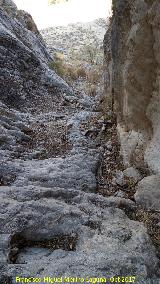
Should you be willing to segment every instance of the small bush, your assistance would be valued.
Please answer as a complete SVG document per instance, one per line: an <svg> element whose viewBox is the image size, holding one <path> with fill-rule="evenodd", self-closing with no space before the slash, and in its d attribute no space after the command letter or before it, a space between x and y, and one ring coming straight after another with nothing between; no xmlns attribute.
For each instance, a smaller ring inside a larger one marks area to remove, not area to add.
<svg viewBox="0 0 160 284"><path fill-rule="evenodd" d="M76 62L83 62L81 61L87 62L92 65L99 64L99 60L102 64L103 62L103 53L101 49L97 47L94 47L92 44L88 43L88 44L80 48L78 51L73 49L70 53L70 58L71 56L72 60L76 60Z"/></svg>
<svg viewBox="0 0 160 284"><path fill-rule="evenodd" d="M72 66L70 65L66 65L66 75L65 73L66 79L70 79L75 80L78 78L77 70Z"/></svg>
<svg viewBox="0 0 160 284"><path fill-rule="evenodd" d="M89 96L94 97L96 96L97 92L97 86L95 85L88 85L86 88L86 92Z"/></svg>
<svg viewBox="0 0 160 284"><path fill-rule="evenodd" d="M98 82L100 78L100 74L99 74L98 70L92 70L88 72L87 75L88 81L91 83L97 83Z"/></svg>
<svg viewBox="0 0 160 284"><path fill-rule="evenodd" d="M55 71L59 76L64 77L65 73L65 69L62 61L58 59L55 60L50 62L49 64L49 68Z"/></svg>
<svg viewBox="0 0 160 284"><path fill-rule="evenodd" d="M49 68L53 70L61 77L67 81L74 80L78 79L80 77L85 78L87 77L86 70L85 71L84 67L74 64L76 65L72 65L66 62L64 62L63 57L61 60L60 57L56 57L54 61L50 62L49 67Z"/></svg>
<svg viewBox="0 0 160 284"><path fill-rule="evenodd" d="M86 78L87 74L86 75L86 70L82 67L78 67L77 72L77 76L79 77Z"/></svg>

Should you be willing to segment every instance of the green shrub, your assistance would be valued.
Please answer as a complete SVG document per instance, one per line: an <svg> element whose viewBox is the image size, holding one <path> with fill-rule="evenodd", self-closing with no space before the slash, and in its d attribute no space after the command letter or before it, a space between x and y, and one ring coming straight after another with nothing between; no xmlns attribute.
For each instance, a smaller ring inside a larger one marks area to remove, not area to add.
<svg viewBox="0 0 160 284"><path fill-rule="evenodd" d="M49 63L49 68L53 70L61 77L69 83L71 79L72 80L75 80L80 76L79 71L79 67L78 70L76 65L74 65L74 66L60 59L55 59L55 60Z"/></svg>
<svg viewBox="0 0 160 284"><path fill-rule="evenodd" d="M65 69L62 61L58 59L54 60L49 63L49 68L55 71L59 76L64 77L65 75Z"/></svg>

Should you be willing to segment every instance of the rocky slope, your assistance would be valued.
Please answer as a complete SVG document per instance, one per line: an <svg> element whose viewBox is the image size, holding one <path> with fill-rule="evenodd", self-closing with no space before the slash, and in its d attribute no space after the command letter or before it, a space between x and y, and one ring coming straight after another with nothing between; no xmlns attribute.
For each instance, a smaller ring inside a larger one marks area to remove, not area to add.
<svg viewBox="0 0 160 284"><path fill-rule="evenodd" d="M83 278L98 277L129 276L136 277L136 284L159 284L158 258L152 242L143 223L136 221L136 214L137 206L134 201L126 197L111 196L106 197L99 194L97 188L97 175L104 151L102 142L102 131L109 133L109 129L105 129L102 114L98 108L97 103L101 96L101 88L96 80L91 80L95 88L95 95L83 90L86 78L90 78L88 73L90 68L98 68L95 63L87 62L87 72L84 77L80 72L74 79L68 81L73 83L73 89L53 71L56 59L52 60L47 50L43 40L31 17L23 11L18 11L12 1L1 0L0 17L0 32L1 36L0 47L1 72L0 81L1 94L0 117L1 128L0 139L1 162L0 171L0 196L1 200L0 217L0 284L16 283L16 277L39 277L39 283L45 283L44 277L79 277ZM106 151L108 156L111 155L111 145L107 144ZM111 121L105 119L105 125L110 125ZM64 78L69 78L65 72ZM72 60L66 59L73 65ZM29 283L34 283L32 278ZM67 283L73 283L70 279Z"/></svg>
<svg viewBox="0 0 160 284"><path fill-rule="evenodd" d="M147 1L142 0L138 1L119 0L114 2L113 8L114 12L113 20L110 28L105 37L105 61L107 69L106 74L106 92L109 104L113 105L118 117L118 131L121 143L121 152L123 156L125 166L128 167L132 166L139 170L143 176L152 175L150 178L146 178L139 184L135 198L138 203L147 208L158 210L160 209L160 186L159 182L160 166L160 158L159 154L160 142L160 132L159 127L160 123L159 110L160 93L159 90L159 53L160 47L159 32L160 16L159 18L160 8L159 0ZM110 45L108 39L112 40Z"/></svg>

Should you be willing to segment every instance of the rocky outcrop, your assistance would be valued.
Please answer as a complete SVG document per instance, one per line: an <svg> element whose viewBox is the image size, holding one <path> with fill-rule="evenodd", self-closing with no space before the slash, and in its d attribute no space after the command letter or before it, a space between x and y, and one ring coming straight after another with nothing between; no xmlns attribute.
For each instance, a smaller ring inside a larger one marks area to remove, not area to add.
<svg viewBox="0 0 160 284"><path fill-rule="evenodd" d="M118 118L118 129L121 142L121 147L125 165L132 166L143 169L149 167L150 171L156 173L160 173L160 161L159 150L160 144L159 127L160 123L159 110L159 57L159 33L158 29L160 21L159 12L160 14L160 5L159 1L147 1L142 0L138 1L133 1L119 0L114 2L113 8L114 14L111 26L111 61L106 57L110 70L109 82L107 90L108 97L114 99L114 105ZM104 49L107 51L107 47ZM106 39L108 34L107 32Z"/></svg>
<svg viewBox="0 0 160 284"><path fill-rule="evenodd" d="M3 263L9 262L7 269L7 275L15 283L16 276L22 277L30 275L34 275L41 279L40 283L45 283L43 280L46 275L57 277L79 277L83 279L102 277L108 278L115 275L137 275L137 283L153 283L158 284L158 279L154 278L157 267L157 260L148 236L142 224L130 220L120 209L116 208L121 199L106 198L92 194L87 194L78 190L57 188L53 187L49 188L29 186L30 187L3 187L1 190L1 198L5 200L6 204L0 209L3 215L2 226L3 227L1 256ZM1 275L6 275L5 265L1 271ZM149 282L149 274L154 282ZM12 226L9 225L12 218Z"/></svg>
<svg viewBox="0 0 160 284"><path fill-rule="evenodd" d="M147 209L158 211L160 207L160 176L156 175L152 175L145 178L138 184L137 191L135 195L135 199L137 203L138 204Z"/></svg>
<svg viewBox="0 0 160 284"><path fill-rule="evenodd" d="M48 52L41 36L31 16L26 12L17 10L16 5L11 1L2 0L0 8L0 66L1 64L0 73L0 121L1 127L0 131L1 155L3 163L11 157L18 157L23 153L25 153L32 139L31 138L33 131L28 127L29 119L29 111L40 112L44 109L52 110L54 105L58 105L60 98L65 93L71 94L71 91L69 87L53 70L49 69L48 64L52 59ZM6 180L9 180L1 173L1 184L6 184ZM12 178L15 174L11 174Z"/></svg>
<svg viewBox="0 0 160 284"><path fill-rule="evenodd" d="M135 200L139 205L148 210L159 210L160 206L159 193L160 157L160 90L159 86L160 80L159 76L160 66L160 56L159 58L160 44L159 26L160 22L160 4L158 0L149 1L145 0L134 1L130 0L118 0L113 2L113 17L111 21L110 26L105 36L104 42L105 52L105 72L106 76L105 83L106 101L105 110L108 106L117 114L117 127L124 164L126 168L131 167L136 168L141 174L142 180L136 188Z"/></svg>
<svg viewBox="0 0 160 284"><path fill-rule="evenodd" d="M0 51L1 71L0 81L1 91L1 99L3 103L6 103L12 107L19 108L24 108L32 102L36 102L37 98L43 95L45 97L51 95L53 98L53 88L55 96L60 90L69 90L69 88L65 82L57 76L54 72L49 69L48 64L51 58L39 33L30 15L29 15L23 11L18 11L15 6L11 1L3 1L0 10L0 25L1 47Z"/></svg>

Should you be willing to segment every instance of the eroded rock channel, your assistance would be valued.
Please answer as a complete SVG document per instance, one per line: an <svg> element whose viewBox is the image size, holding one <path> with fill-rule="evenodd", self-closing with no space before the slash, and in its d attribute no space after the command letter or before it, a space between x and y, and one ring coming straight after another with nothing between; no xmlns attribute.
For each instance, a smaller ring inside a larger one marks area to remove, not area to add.
<svg viewBox="0 0 160 284"><path fill-rule="evenodd" d="M30 15L22 11L18 11L13 2L2 0L0 8L0 87L1 91L0 112L0 153L1 157L0 172L0 271L0 284L16 283L16 276L23 277L36 277L42 279L46 276L55 277L102 277L135 276L137 284L159 284L160 275L159 264L159 257L158 208L145 209L135 202L136 185L148 174L146 169L139 171L131 165L126 169L121 156L116 127L117 119L111 106L107 109L103 90L104 79L110 81L104 75L103 60L103 37L107 29L109 34L111 27L102 19L86 24L69 25L65 28L60 27L52 28L39 32ZM108 55L108 63L111 58L109 44ZM110 43L110 34L107 41Z"/></svg>

